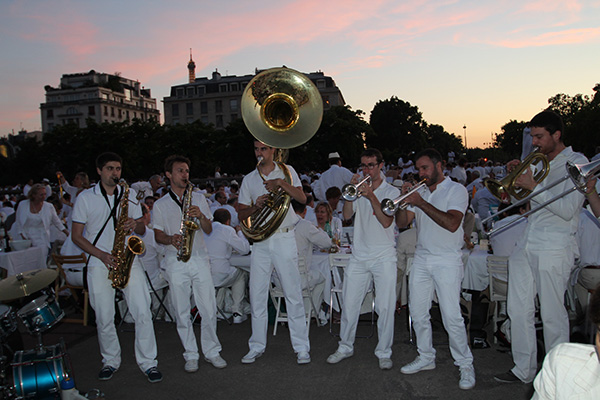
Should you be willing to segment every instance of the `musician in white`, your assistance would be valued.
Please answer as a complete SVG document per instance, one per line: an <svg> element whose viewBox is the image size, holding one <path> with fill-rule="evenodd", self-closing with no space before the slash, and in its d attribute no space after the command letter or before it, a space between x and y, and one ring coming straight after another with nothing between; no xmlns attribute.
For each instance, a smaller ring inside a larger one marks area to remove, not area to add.
<svg viewBox="0 0 600 400"><path fill-rule="evenodd" d="M116 153L102 153L96 160L97 171L100 176L99 184L79 194L73 213L72 241L87 253L89 260L87 278L91 305L95 311L98 336L103 366L99 374L99 380L109 380L119 368L121 363L121 351L114 321L115 309L114 305L115 291L108 277L108 270L117 266L116 257L111 253L119 217L119 204L124 192L116 183L121 177L122 160ZM150 383L161 382L162 375L157 368L157 349L150 307L150 296L147 289L146 281L140 261L135 257L132 266L128 285L123 290L130 311L135 322L135 355L139 367L147 376ZM141 219L142 209L129 202L128 217L122 228L128 234L134 231L141 236L145 233L145 226ZM129 199L135 201L136 191L130 188Z"/></svg>
<svg viewBox="0 0 600 400"><path fill-rule="evenodd" d="M285 296L292 347L296 353L298 365L310 363L310 346L303 302L300 273L297 268L297 250L294 232L294 226L298 218L294 212L288 209L280 225L269 237L254 243L251 255L250 292L252 335L249 341L249 351L242 359L242 363L248 364L253 362L264 353L266 346L268 322L267 304L271 274L274 267L280 277ZM291 182L286 182L283 168L274 162L276 149L261 142L254 140L254 155L261 160L256 169L244 177L240 190L238 216L241 222L263 208L270 192L280 189L297 201L304 203L306 199L297 172L290 166L284 164L290 175Z"/></svg>
<svg viewBox="0 0 600 400"><path fill-rule="evenodd" d="M524 236L509 259L508 270L509 278L507 300L508 315L511 320L511 343L514 366L509 372L494 376L497 381L509 383L514 382L530 382L534 379L537 369L537 343L534 323L535 305L534 301L537 293L539 300L546 352L558 345L569 340L569 321L567 311L564 305L564 295L572 268L578 251L575 236L579 221L579 212L584 200L584 195L575 190L529 216ZM529 123L533 146L539 147L539 151L547 157L550 170L548 176L540 184L534 180L532 172L529 168L516 179L515 186L531 190L535 193L541 192L530 200L532 209L572 187L572 182L567 180L543 192L542 190L566 175L565 163L569 160L576 163L586 163L587 159L582 155L574 152L571 147L566 147L563 141L564 126L560 117L552 111L543 111L535 116ZM515 159L508 164L509 169L520 163Z"/></svg>
<svg viewBox="0 0 600 400"><path fill-rule="evenodd" d="M379 340L374 353L379 360L379 367L383 370L391 369L393 365L391 358L393 338L395 304L396 300L395 289L397 273L397 260L395 246L393 218L384 214L381 208L381 201L386 198L394 199L399 196L400 191L385 181L381 173L384 164L381 152L376 149L366 149L361 156L361 168L365 177L370 176L371 184L364 183L357 188L361 196L355 201L345 201L343 208L343 216L346 220L354 217L354 245L349 264L344 273L343 297L344 303L341 319L340 341L337 350L327 358L327 362L331 364L337 363L353 355L355 337L361 305L368 289L371 279L373 279L376 293L375 300L375 309L379 317L377 322ZM354 175L351 182L356 185L359 181L359 175Z"/></svg>
<svg viewBox="0 0 600 400"><path fill-rule="evenodd" d="M165 159L165 172L171 183L171 190L154 203L153 222L156 242L166 246L163 270L170 287L171 303L175 309L178 333L184 347L185 371L190 373L198 370L199 352L190 315L191 304L190 299L192 294L201 317L201 347L205 360L217 368L225 368L227 364L220 355L221 347L216 331L217 324L215 291L210 269L209 258L202 232L195 232L193 239L190 259L186 262L177 260L183 242L181 233L183 213L187 213L187 217L199 220L200 229L205 233L210 234L212 230L212 214L205 197L201 193L193 192L191 196L191 205L185 210L185 197L189 179L190 161L186 157L174 155Z"/></svg>

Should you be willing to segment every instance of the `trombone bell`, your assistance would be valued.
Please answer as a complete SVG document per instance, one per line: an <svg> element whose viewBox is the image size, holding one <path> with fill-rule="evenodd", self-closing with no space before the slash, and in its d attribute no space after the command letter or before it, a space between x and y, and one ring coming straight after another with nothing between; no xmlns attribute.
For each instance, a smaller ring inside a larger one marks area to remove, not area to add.
<svg viewBox="0 0 600 400"><path fill-rule="evenodd" d="M292 69L283 67L265 70L254 77L247 85L242 96L241 105L242 117L248 129L256 139L272 147L286 149L297 147L307 142L317 131L321 123L323 112L323 105L320 93L312 81L303 74Z"/></svg>

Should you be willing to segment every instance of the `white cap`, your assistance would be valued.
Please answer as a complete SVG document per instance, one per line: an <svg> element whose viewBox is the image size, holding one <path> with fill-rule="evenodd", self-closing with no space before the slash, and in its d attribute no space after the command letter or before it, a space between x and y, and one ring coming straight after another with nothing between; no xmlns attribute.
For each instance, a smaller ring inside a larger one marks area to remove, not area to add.
<svg viewBox="0 0 600 400"><path fill-rule="evenodd" d="M338 152L331 152L333 153L329 153L328 157L329 159L336 158L341 158Z"/></svg>
<svg viewBox="0 0 600 400"><path fill-rule="evenodd" d="M392 183L392 187L393 186L397 188L401 188L403 184L403 180L399 179L395 179Z"/></svg>

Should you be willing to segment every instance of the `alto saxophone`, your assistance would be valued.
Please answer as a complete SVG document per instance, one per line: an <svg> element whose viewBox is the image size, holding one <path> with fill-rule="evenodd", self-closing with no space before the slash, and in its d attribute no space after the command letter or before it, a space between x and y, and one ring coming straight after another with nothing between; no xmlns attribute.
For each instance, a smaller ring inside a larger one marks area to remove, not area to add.
<svg viewBox="0 0 600 400"><path fill-rule="evenodd" d="M135 256L141 254L145 251L145 246L143 241L138 237L133 235L126 239L128 232L125 231L124 225L128 219L129 187L124 179L117 183L122 187L123 194L119 204L119 217L117 225L115 229L115 234L112 252L113 257L115 257L117 265L109 270L108 279L112 281L112 288L124 289L128 283L131 271L132 264Z"/></svg>
<svg viewBox="0 0 600 400"><path fill-rule="evenodd" d="M200 228L200 221L196 218L189 216L189 209L192 204L193 185L187 180L187 186L185 190L182 206L182 218L180 228L180 233L182 237L182 243L178 250L177 257L177 261L187 262L191 258L193 242L195 232Z"/></svg>

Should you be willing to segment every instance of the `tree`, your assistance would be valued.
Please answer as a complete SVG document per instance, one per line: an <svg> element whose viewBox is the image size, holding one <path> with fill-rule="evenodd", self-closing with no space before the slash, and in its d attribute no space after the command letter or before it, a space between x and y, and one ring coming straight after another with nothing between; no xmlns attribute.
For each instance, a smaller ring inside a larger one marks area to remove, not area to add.
<svg viewBox="0 0 600 400"><path fill-rule="evenodd" d="M502 132L496 135L495 145L504 151L504 152L510 159L519 159L522 151L523 131L528 122L512 120L501 127Z"/></svg>

